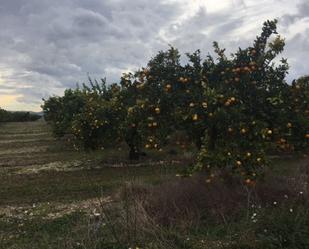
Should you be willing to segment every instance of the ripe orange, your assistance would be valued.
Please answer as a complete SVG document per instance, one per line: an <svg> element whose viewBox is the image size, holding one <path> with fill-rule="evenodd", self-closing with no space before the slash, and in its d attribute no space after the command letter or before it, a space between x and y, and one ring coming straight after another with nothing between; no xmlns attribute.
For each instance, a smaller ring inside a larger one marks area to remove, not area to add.
<svg viewBox="0 0 309 249"><path fill-rule="evenodd" d="M192 117L193 122L194 121L197 121L198 119L198 115L196 114L195 113Z"/></svg>
<svg viewBox="0 0 309 249"><path fill-rule="evenodd" d="M245 134L247 132L245 128L242 128L240 132L243 134Z"/></svg>
<svg viewBox="0 0 309 249"><path fill-rule="evenodd" d="M249 185L251 182L251 178L250 180L249 178L245 180L245 183Z"/></svg>
<svg viewBox="0 0 309 249"><path fill-rule="evenodd" d="M229 101L230 100L226 101L224 105L227 106L228 106L232 103Z"/></svg>
<svg viewBox="0 0 309 249"><path fill-rule="evenodd" d="M132 113L133 111L133 107L129 107L128 109L128 113Z"/></svg>

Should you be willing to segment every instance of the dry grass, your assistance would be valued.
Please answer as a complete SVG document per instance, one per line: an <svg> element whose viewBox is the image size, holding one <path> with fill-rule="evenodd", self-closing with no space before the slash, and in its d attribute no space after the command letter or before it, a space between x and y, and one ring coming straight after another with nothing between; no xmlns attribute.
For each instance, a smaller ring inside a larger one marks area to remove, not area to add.
<svg viewBox="0 0 309 249"><path fill-rule="evenodd" d="M291 210L307 206L309 198L308 185L308 175L305 171L308 167L308 159L297 160L293 169L288 169L287 175L268 174L265 181L258 184L254 187L249 187L239 184L233 184L225 182L219 179L211 184L206 184L204 175L197 175L191 178L178 179L155 186L133 183L128 183L114 198L115 202L102 205L101 210L109 227L113 230L111 234L114 239L115 243L135 246L148 244L155 241L159 248L182 248L186 243L185 238L195 232L222 227L226 233L236 224L243 227L244 231L237 235L237 241L248 245L248 249L258 245L255 228L257 215L268 217L272 210ZM218 246L213 240L210 244L212 248L231 248L233 247L224 247L224 239L220 247L215 247L214 243ZM233 245L233 234L229 234L228 246ZM286 163L292 165L291 161Z"/></svg>

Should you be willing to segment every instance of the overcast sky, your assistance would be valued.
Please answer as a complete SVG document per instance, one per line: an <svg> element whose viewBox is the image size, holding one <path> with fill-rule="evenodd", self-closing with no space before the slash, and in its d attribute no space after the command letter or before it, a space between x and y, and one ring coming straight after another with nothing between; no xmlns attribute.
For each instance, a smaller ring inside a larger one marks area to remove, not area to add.
<svg viewBox="0 0 309 249"><path fill-rule="evenodd" d="M291 67L288 80L309 73L309 0L163 0L0 0L0 107L12 110L40 110L41 98L56 94L61 94L65 88L75 86L76 82L86 82L88 72L94 78L107 77L108 82L117 82L122 72L133 70L142 66L159 50L168 48L168 44L175 46L183 53L201 49L204 55L212 50L212 42L216 40L231 53L239 47L249 46L260 31L263 22L268 19L279 19L278 31L286 38L286 47L283 56L287 58Z"/></svg>

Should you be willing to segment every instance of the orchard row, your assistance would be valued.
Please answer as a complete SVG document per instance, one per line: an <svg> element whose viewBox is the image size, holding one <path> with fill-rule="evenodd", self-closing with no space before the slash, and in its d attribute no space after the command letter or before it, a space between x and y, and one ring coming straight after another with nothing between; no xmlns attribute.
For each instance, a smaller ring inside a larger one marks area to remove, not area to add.
<svg viewBox="0 0 309 249"><path fill-rule="evenodd" d="M138 159L143 148L161 150L168 142L175 131L184 131L199 151L194 170L204 170L208 172L208 182L212 181L219 169L236 175L241 178L249 185L254 184L257 178L262 175L267 163L266 154L272 152L289 152L308 149L309 111L308 103L309 97L309 77L302 77L288 84L285 79L288 72L288 65L285 59L278 61L277 57L284 49L284 40L276 33L277 20L265 22L261 33L250 47L239 50L230 56L225 56L225 52L215 41L214 45L215 57L209 56L202 58L200 51L185 55L188 61L184 66L181 62L178 50L172 47L165 51L161 51L149 61L145 67L133 73L123 74L120 84L106 85L103 79L101 83L90 81L90 85L66 90L63 97L54 96L44 101L43 109L47 120L51 123L57 135L73 134L76 146L94 150L125 141L130 149L130 159Z"/></svg>

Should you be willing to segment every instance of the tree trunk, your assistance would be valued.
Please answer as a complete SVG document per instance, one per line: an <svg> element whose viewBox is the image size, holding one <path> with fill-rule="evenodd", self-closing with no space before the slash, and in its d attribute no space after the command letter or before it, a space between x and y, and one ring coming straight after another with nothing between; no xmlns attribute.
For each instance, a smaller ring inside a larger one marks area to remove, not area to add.
<svg viewBox="0 0 309 249"><path fill-rule="evenodd" d="M208 149L211 151L215 150L217 137L218 133L217 134L217 129L215 125L213 125L209 131L209 135L208 133L209 136Z"/></svg>
<svg viewBox="0 0 309 249"><path fill-rule="evenodd" d="M129 156L129 160L139 160L140 156L140 153L138 149L134 146L130 146Z"/></svg>
<svg viewBox="0 0 309 249"><path fill-rule="evenodd" d="M200 150L202 146L203 142L202 141L203 137L196 137L194 142L196 147L197 147L198 150Z"/></svg>
<svg viewBox="0 0 309 249"><path fill-rule="evenodd" d="M126 142L129 147L129 160L139 160L140 158L140 148L140 140L139 135L136 129L137 128L131 128L126 135Z"/></svg>

